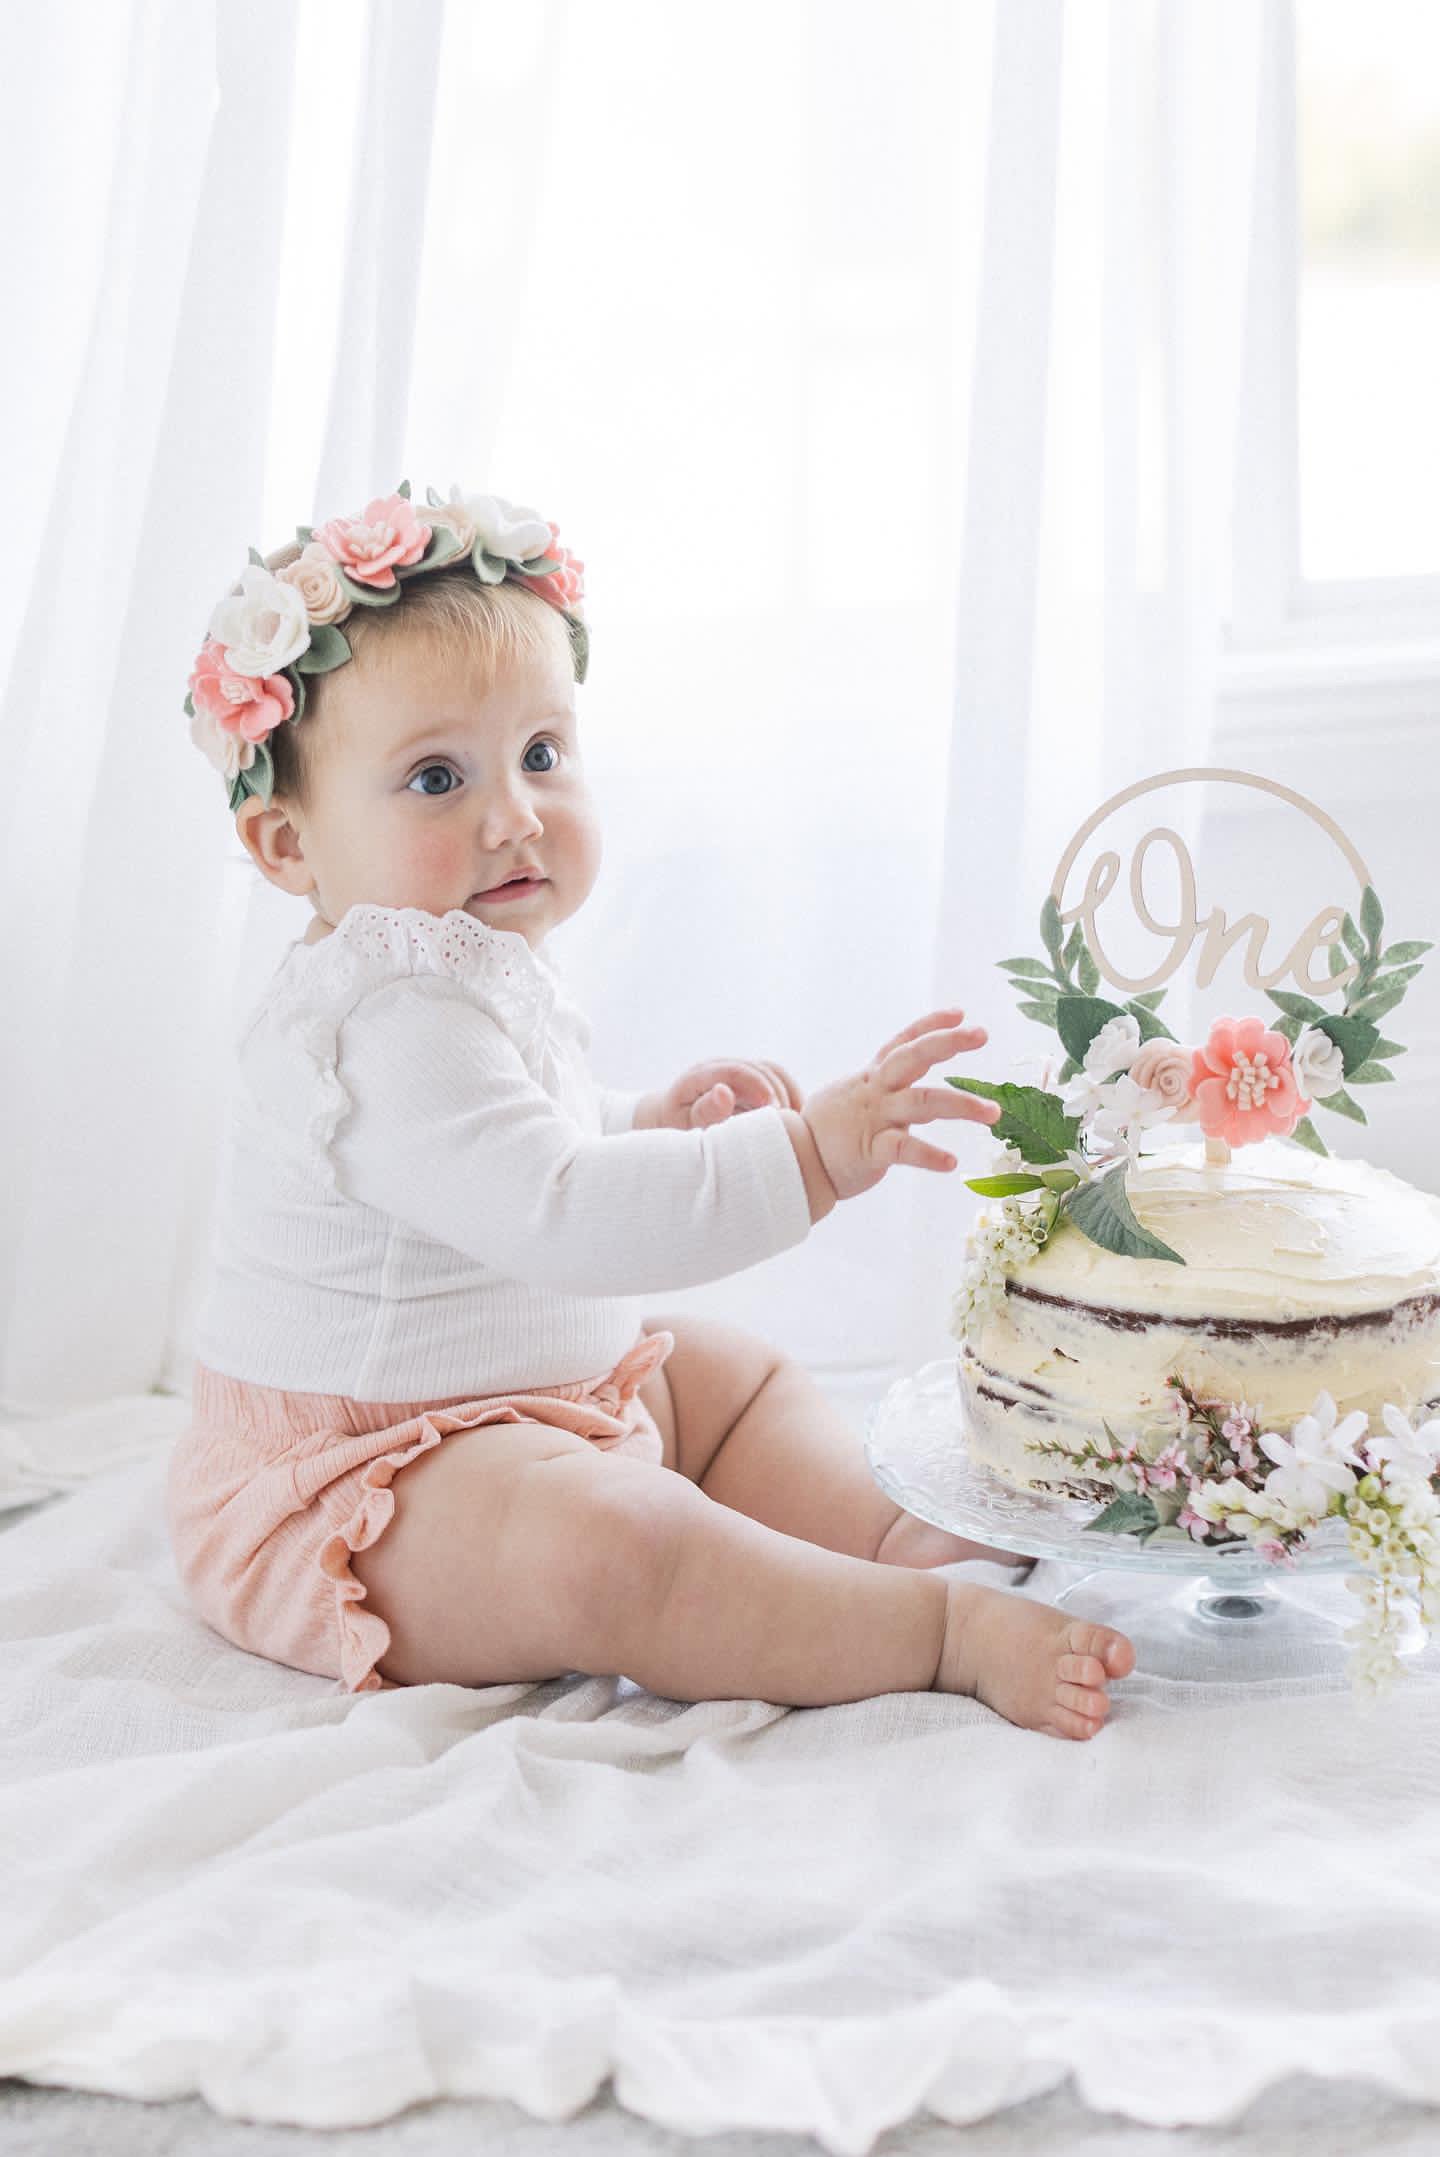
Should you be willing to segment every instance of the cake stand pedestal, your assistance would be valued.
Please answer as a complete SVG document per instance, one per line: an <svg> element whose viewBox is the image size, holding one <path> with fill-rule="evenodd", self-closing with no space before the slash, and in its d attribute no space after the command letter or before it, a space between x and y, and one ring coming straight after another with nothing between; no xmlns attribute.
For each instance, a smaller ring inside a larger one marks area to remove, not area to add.
<svg viewBox="0 0 1440 2157"><path fill-rule="evenodd" d="M1182 1531L1162 1531L1147 1542L1086 1529L1097 1505L1013 1489L968 1455L955 1358L943 1358L898 1381L868 1416L866 1455L876 1480L894 1501L936 1527L1038 1560L1026 1589L1075 1616L1108 1624L1127 1634L1136 1648L1136 1672L1196 1683L1299 1681L1310 1687L1348 1689L1352 1642L1344 1636L1361 1619L1362 1606L1343 1581L1363 1570L1347 1547L1343 1521L1328 1520L1289 1564L1272 1563L1238 1542L1207 1550ZM1412 1614L1397 1649L1403 1657L1423 1652L1426 1636L1411 1606Z"/></svg>

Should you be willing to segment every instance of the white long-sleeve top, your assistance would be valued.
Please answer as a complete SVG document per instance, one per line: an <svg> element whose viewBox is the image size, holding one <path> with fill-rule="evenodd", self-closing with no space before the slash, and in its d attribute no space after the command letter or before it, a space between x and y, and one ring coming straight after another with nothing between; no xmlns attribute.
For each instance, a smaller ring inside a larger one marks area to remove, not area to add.
<svg viewBox="0 0 1440 2157"><path fill-rule="evenodd" d="M242 1027L211 1234L209 1279L196 1326L195 1357L211 1369L259 1384L370 1401L412 1401L565 1383L606 1373L639 1335L642 1298L720 1278L796 1245L811 1227L803 1176L778 1108L755 1109L702 1131L633 1130L638 1094L598 1087L587 1061L590 1025L567 994L553 956L466 914L356 905L316 944L293 943Z"/></svg>

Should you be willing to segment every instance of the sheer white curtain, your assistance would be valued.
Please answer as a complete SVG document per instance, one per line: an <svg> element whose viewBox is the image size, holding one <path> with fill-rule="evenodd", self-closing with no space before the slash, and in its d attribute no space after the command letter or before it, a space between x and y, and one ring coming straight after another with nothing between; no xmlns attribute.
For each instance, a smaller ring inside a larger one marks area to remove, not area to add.
<svg viewBox="0 0 1440 2157"><path fill-rule="evenodd" d="M608 838L600 885L554 943L594 1021L594 1062L608 1084L652 1086L711 1053L775 1056L813 1088L937 1002L961 1001L991 1026L990 1071L1037 1050L993 963L1027 945L1061 843L1108 787L1192 757L1207 728L1219 617L1253 160L1254 10L899 0L880 22L856 0L676 10L657 0L535 5L135 0L106 12L104 63L85 51L88 5L7 18L7 143L33 222L8 228L21 288L64 251L82 293L2 359L29 523L9 536L3 721L8 918L0 1101L11 1146L0 1238L0 1425L31 1476L168 1437L183 1407L234 1024L305 914L256 878L179 713L185 672L213 600L254 545L401 478L490 488L540 506L584 560L594 650L581 727ZM914 1360L946 1352L945 1312L972 1201L958 1181L899 1171L767 1267L652 1303L713 1312L767 1333L858 1403ZM73 183L56 144L88 143ZM967 1167L989 1143L962 1132Z"/></svg>

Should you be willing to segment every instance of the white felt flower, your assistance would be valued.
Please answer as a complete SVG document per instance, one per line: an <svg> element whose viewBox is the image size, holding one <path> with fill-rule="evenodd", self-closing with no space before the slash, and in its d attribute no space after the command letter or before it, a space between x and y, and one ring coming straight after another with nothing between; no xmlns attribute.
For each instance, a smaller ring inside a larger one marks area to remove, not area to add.
<svg viewBox="0 0 1440 2157"><path fill-rule="evenodd" d="M1304 1026L1292 1047L1291 1062L1296 1084L1302 1097L1312 1099L1324 1099L1342 1089L1344 1075L1342 1051L1319 1027Z"/></svg>
<svg viewBox="0 0 1440 2157"><path fill-rule="evenodd" d="M241 590L217 602L210 619L209 634L225 648L227 665L233 673L256 677L275 675L304 652L311 641L305 599L299 590L264 567L251 562L241 574Z"/></svg>
<svg viewBox="0 0 1440 2157"><path fill-rule="evenodd" d="M484 495L463 495L458 486L451 486L451 506L464 514L489 555L517 563L546 555L552 536L549 523L535 509L513 504L501 497Z"/></svg>
<svg viewBox="0 0 1440 2157"><path fill-rule="evenodd" d="M1102 1081L1129 1069L1139 1055L1142 1044L1139 1024L1133 1015L1125 1012L1106 1022L1092 1040L1085 1056L1083 1066L1085 1073L1095 1080Z"/></svg>

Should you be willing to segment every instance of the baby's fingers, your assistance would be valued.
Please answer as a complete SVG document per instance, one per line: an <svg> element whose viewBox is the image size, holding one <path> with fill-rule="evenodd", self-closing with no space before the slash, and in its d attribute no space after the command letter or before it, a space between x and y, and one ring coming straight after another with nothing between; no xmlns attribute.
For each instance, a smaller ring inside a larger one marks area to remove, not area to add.
<svg viewBox="0 0 1440 2157"><path fill-rule="evenodd" d="M1003 1112L999 1104L954 1088L913 1087L893 1092L886 1105L886 1114L897 1121L907 1123L950 1117L966 1118L988 1124L996 1121Z"/></svg>
<svg viewBox="0 0 1440 2157"><path fill-rule="evenodd" d="M957 1165L955 1157L896 1126L883 1131L874 1143L873 1152L876 1159L891 1165L905 1165L942 1171L953 1170Z"/></svg>
<svg viewBox="0 0 1440 2157"><path fill-rule="evenodd" d="M937 1063L948 1061L963 1052L982 1046L989 1037L983 1026L953 1027L927 1033L890 1051L879 1066L879 1076L889 1091L909 1085Z"/></svg>
<svg viewBox="0 0 1440 2157"><path fill-rule="evenodd" d="M959 1006L933 1012L915 1021L884 1043L875 1053L874 1061L878 1063L893 1049L915 1038L919 1035L943 1026L957 1026L964 1017L964 1011Z"/></svg>

